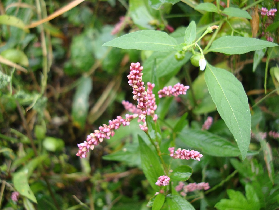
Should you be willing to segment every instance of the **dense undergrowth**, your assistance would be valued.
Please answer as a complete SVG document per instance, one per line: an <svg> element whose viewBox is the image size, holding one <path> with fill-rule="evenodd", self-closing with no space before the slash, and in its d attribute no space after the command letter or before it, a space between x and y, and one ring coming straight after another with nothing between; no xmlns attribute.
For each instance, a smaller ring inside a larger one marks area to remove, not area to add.
<svg viewBox="0 0 279 211"><path fill-rule="evenodd" d="M113 0L103 1L97 0L83 1L31 0L21 1L5 0L0 2L0 177L0 209L149 209L153 206L158 209L279 209L279 152L278 148L279 134L279 47L265 46L241 53L232 53L209 50L213 41L226 36L234 36L259 39L278 44L279 13L272 9L279 9L279 1L245 0L218 1L170 0L163 4L155 0ZM103 44L123 35L142 30L155 30L165 32L181 44L190 22L196 29L192 42L201 36L211 25L217 27L196 43L203 49L208 68L221 68L231 73L240 81L247 96L251 115L251 137L246 144L248 148L243 151L223 116L212 94L204 71L200 71L198 61L193 61L191 51L176 50L169 52L130 49L126 46L118 48ZM127 77L130 72L130 64L140 62L143 67L143 81L155 83L155 91L180 83L190 86L186 95L160 99L156 96L158 120L155 126L147 119L148 124L154 129L149 135L149 139L158 138L160 145L149 145L148 138L135 119L128 126L119 128L112 137L99 144L83 158L76 156L79 149L76 145L85 141L89 134L118 116L123 116L127 113L122 104L123 100L135 103ZM170 162L168 147L198 150L204 156L199 160L174 160L170 168L189 165L190 176L182 183L172 178L169 189L155 197L156 189L152 176L148 174L145 165L156 146L162 151L160 163ZM206 182L210 188L181 191L177 186ZM238 8L248 13L229 13L224 10L229 7ZM212 116L212 124L203 125ZM143 152L147 153L147 159L143 159Z"/></svg>

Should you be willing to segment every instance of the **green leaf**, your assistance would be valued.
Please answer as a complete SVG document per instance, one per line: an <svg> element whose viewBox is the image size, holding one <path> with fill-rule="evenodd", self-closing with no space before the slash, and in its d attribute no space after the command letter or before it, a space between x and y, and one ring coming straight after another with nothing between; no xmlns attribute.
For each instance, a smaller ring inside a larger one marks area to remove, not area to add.
<svg viewBox="0 0 279 211"><path fill-rule="evenodd" d="M176 46L177 46L177 41L166 33L164 32L152 30L142 30L136 32L130 33L114 39L102 45L105 46L109 46L116 47L124 49L134 49L143 50L160 51L164 52L165 51L174 51Z"/></svg>
<svg viewBox="0 0 279 211"><path fill-rule="evenodd" d="M277 44L270 42L253 38L242 37L236 36L224 36L214 41L208 51L214 52L218 52L227 54L231 55L236 54L243 54L252 51L263 49L267 47L273 47L278 46Z"/></svg>
<svg viewBox="0 0 279 211"><path fill-rule="evenodd" d="M170 177L173 182L173 180L176 181L185 181L189 179L192 174L192 169L191 167L186 165L181 165L183 166L179 166L172 171L174 172L172 172Z"/></svg>
<svg viewBox="0 0 279 211"><path fill-rule="evenodd" d="M187 45L189 45L191 44L195 41L196 37L196 25L194 21L191 21L189 25L186 29L185 31L185 35L184 40Z"/></svg>
<svg viewBox="0 0 279 211"><path fill-rule="evenodd" d="M154 27L149 23L151 22L155 20L156 20L159 15L159 11L153 9L149 7L148 2L147 0L140 0L142 1L134 0L129 0L129 9L133 22L141 29L154 29Z"/></svg>
<svg viewBox="0 0 279 211"><path fill-rule="evenodd" d="M160 163L158 157L143 140L139 135L138 138L139 142L141 157L141 163L143 171L152 188L157 191L160 189L159 186L155 185L155 184L159 177L160 176L164 175L164 172Z"/></svg>
<svg viewBox="0 0 279 211"><path fill-rule="evenodd" d="M75 93L72 106L72 116L74 124L80 128L84 128L88 112L89 104L89 95L92 89L92 81L90 77L83 77L80 82Z"/></svg>
<svg viewBox="0 0 279 211"><path fill-rule="evenodd" d="M193 9L198 10L203 10L209 12L213 12L218 13L218 9L217 8L213 3L201 3Z"/></svg>
<svg viewBox="0 0 279 211"><path fill-rule="evenodd" d="M184 199L181 196L177 195L171 194L167 196L167 202L170 210L195 210L195 209L188 201Z"/></svg>
<svg viewBox="0 0 279 211"><path fill-rule="evenodd" d="M165 3L171 3L173 5L181 0L149 0L148 2L152 8L156 9L157 10Z"/></svg>
<svg viewBox="0 0 279 211"><path fill-rule="evenodd" d="M126 163L129 166L140 166L140 158L139 145L136 143L127 143L121 150L114 152L108 155L103 156L102 158L105 160L110 160L122 162Z"/></svg>
<svg viewBox="0 0 279 211"><path fill-rule="evenodd" d="M253 59L253 71L254 73L257 67L261 61L265 54L267 49L265 47L264 49L258 50L255 51Z"/></svg>
<svg viewBox="0 0 279 211"><path fill-rule="evenodd" d="M157 78L160 78L167 75L171 73L175 73L180 70L181 67L190 59L191 55L190 51L186 53L184 59L177 61L174 56L176 52L154 52L148 59L144 61L143 66L144 67L142 72L143 74L143 81L145 82L152 81L151 74L152 76L152 70L154 65L154 61L156 58L156 74Z"/></svg>
<svg viewBox="0 0 279 211"><path fill-rule="evenodd" d="M269 48L267 52L268 54L269 59L271 59L278 58L279 56L279 46L275 46L277 47Z"/></svg>
<svg viewBox="0 0 279 211"><path fill-rule="evenodd" d="M25 31L25 32L29 32L28 28L26 28L26 26L22 20L17 18L18 17L6 15L0 15L0 24L3 24L13 26L21 29Z"/></svg>
<svg viewBox="0 0 279 211"><path fill-rule="evenodd" d="M46 150L54 152L58 151L62 151L63 150L65 145L63 140L58 138L50 137L46 137L43 141L43 146Z"/></svg>
<svg viewBox="0 0 279 211"><path fill-rule="evenodd" d="M190 88L191 89L193 90L195 96L194 96L197 103L197 105L195 105L193 96L191 91L188 91L186 97L188 99L189 99L191 106L194 107L193 112L196 114L202 114L211 112L216 110L216 107L209 93L207 86L205 82L204 72L197 77Z"/></svg>
<svg viewBox="0 0 279 211"><path fill-rule="evenodd" d="M32 203L27 197L23 197L23 203L26 210L35 210L35 209Z"/></svg>
<svg viewBox="0 0 279 211"><path fill-rule="evenodd" d="M245 197L241 192L232 190L231 189L227 190L227 192L229 196L230 199L220 199L222 200L215 205L215 206L217 209L226 210L259 210L260 208L260 203L258 197L255 192L253 188L250 184L246 184L245 188L246 192L246 199Z"/></svg>
<svg viewBox="0 0 279 211"><path fill-rule="evenodd" d="M6 59L24 66L28 66L29 64L28 58L27 57L23 51L16 49L8 49L6 50L2 52L1 51L1 56L2 56Z"/></svg>
<svg viewBox="0 0 279 211"><path fill-rule="evenodd" d="M22 172L15 173L13 176L13 183L15 188L21 195L25 196L29 199L36 203L37 203L36 197L34 195L28 183L28 171L20 171Z"/></svg>
<svg viewBox="0 0 279 211"><path fill-rule="evenodd" d="M198 129L185 129L180 133L178 135L179 139L188 147L190 147L198 150L203 154L207 154L212 156L221 157L230 157L239 156L240 152L236 145L221 137L211 133L207 131L203 131Z"/></svg>
<svg viewBox="0 0 279 211"><path fill-rule="evenodd" d="M278 29L279 25L279 21L275 21L277 22L274 22L267 27L266 30L266 31L271 32L272 32Z"/></svg>
<svg viewBox="0 0 279 211"><path fill-rule="evenodd" d="M173 132L173 133L180 132L183 128L185 126L184 122L186 121L187 122L185 119L187 118L188 114L188 112L184 113L183 115L179 120L174 127Z"/></svg>
<svg viewBox="0 0 279 211"><path fill-rule="evenodd" d="M247 151L249 146L251 133L251 116L249 108L248 99L244 89L242 85L238 79L236 79L234 75L224 69L216 68L208 64L205 71L205 80L212 98L215 104L220 115L232 133L238 145L239 149L241 153L242 159L245 159Z"/></svg>
<svg viewBox="0 0 279 211"><path fill-rule="evenodd" d="M165 201L165 195L161 194L158 194L155 199L153 203L152 210L160 210L163 205Z"/></svg>
<svg viewBox="0 0 279 211"><path fill-rule="evenodd" d="M237 8L229 7L230 8L225 8L222 12L227 15L231 17L241 17L249 19L253 19L252 18L247 11Z"/></svg>

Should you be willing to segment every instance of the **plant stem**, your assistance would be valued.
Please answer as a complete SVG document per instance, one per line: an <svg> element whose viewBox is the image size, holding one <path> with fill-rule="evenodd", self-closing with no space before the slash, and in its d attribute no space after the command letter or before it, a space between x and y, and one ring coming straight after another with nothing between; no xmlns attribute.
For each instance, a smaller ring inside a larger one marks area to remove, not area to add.
<svg viewBox="0 0 279 211"><path fill-rule="evenodd" d="M185 64L183 68L186 73L186 80L188 83L190 87L192 87L192 82L189 72L190 71L186 69ZM197 101L195 97L194 91L192 88L190 90L194 101L194 105L197 106L197 104L198 106Z"/></svg>
<svg viewBox="0 0 279 211"><path fill-rule="evenodd" d="M241 10L246 10L264 1L265 0L260 0L258 1L257 1L251 4L246 7L245 7Z"/></svg>
<svg viewBox="0 0 279 211"><path fill-rule="evenodd" d="M0 196L0 207L1 209L2 200L5 187L6 182L4 181L2 181L1 191Z"/></svg>
<svg viewBox="0 0 279 211"><path fill-rule="evenodd" d="M162 154L159 147L157 147L159 146L155 144L152 139L148 133L146 133L150 141L153 145L154 146L161 161L164 169L165 174L167 175L168 169L167 171L167 167L162 157Z"/></svg>
<svg viewBox="0 0 279 211"><path fill-rule="evenodd" d="M221 28L225 20L223 19L220 24L218 28L214 33L206 47L203 52L205 53L203 54L206 54L208 49L211 45L217 35Z"/></svg>
<svg viewBox="0 0 279 211"><path fill-rule="evenodd" d="M220 187L226 182L230 180L237 172L238 174L238 171L236 170L231 174L226 178L226 179L221 181L220 183L216 185L212 188L205 192L203 193L206 194L207 194L215 190Z"/></svg>

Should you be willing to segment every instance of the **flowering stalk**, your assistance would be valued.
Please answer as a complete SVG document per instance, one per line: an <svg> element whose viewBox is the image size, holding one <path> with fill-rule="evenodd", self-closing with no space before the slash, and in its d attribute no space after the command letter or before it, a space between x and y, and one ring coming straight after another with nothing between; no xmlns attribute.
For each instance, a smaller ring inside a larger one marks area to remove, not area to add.
<svg viewBox="0 0 279 211"><path fill-rule="evenodd" d="M200 161L200 158L204 156L197 151L191 150L182 149L181 151L181 148L178 148L177 151L174 152L174 147L171 147L169 148L168 149L170 153L170 156L174 158L175 159L187 159L185 160L193 159L199 161Z"/></svg>

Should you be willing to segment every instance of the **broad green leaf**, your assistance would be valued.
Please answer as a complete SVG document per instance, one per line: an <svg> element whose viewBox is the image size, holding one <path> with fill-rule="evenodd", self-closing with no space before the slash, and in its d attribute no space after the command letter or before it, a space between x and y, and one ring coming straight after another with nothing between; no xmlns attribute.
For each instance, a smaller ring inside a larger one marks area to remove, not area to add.
<svg viewBox="0 0 279 211"><path fill-rule="evenodd" d="M153 203L152 210L160 210L163 205L165 201L165 195L163 194L158 194L155 199Z"/></svg>
<svg viewBox="0 0 279 211"><path fill-rule="evenodd" d="M124 49L132 49L143 50L160 51L164 52L165 51L174 51L176 46L177 46L177 43L175 39L164 32L152 30L142 30L136 32L130 33L114 39L110 41L105 43L103 46L109 46L116 47Z"/></svg>
<svg viewBox="0 0 279 211"><path fill-rule="evenodd" d="M249 19L253 19L252 18L247 11L237 8L229 7L230 8L225 8L222 12L227 15L231 17L241 17Z"/></svg>
<svg viewBox="0 0 279 211"><path fill-rule="evenodd" d="M104 156L102 158L105 160L110 160L122 162L126 163L129 166L140 166L140 158L139 145L136 143L128 143L120 150ZM129 130L131 130L130 128Z"/></svg>
<svg viewBox="0 0 279 211"><path fill-rule="evenodd" d="M140 149L141 159L141 165L144 173L152 188L157 191L160 189L159 186L155 185L155 184L159 177L160 176L164 175L164 171L163 170L160 162L159 161L158 155L155 154L150 148L143 140L139 135L138 137Z"/></svg>
<svg viewBox="0 0 279 211"><path fill-rule="evenodd" d="M142 72L143 74L143 80L144 82L148 82L152 81L151 74L152 76L152 70L154 65L154 61L156 58L156 74L157 78L160 78L169 74L173 72L173 73L177 73L184 64L190 59L191 55L191 53L187 52L183 60L177 61L174 56L176 52L154 52L148 59L144 61L143 66L144 67Z"/></svg>
<svg viewBox="0 0 279 211"><path fill-rule="evenodd" d="M267 27L266 30L266 31L271 32L272 32L278 29L279 25L279 21L275 21L277 22L274 22Z"/></svg>
<svg viewBox="0 0 279 211"><path fill-rule="evenodd" d="M279 56L279 46L275 46L277 47L269 48L267 52L269 59L271 59L278 58Z"/></svg>
<svg viewBox="0 0 279 211"><path fill-rule="evenodd" d="M185 43L189 45L190 44L191 44L195 41L196 37L196 25L194 21L191 21L189 25L186 29L185 31L185 35L184 39Z"/></svg>
<svg viewBox="0 0 279 211"><path fill-rule="evenodd" d="M192 174L192 169L191 167L186 165L181 165L183 166L179 166L172 171L174 172L172 172L170 177L172 181L185 181L189 179Z"/></svg>
<svg viewBox="0 0 279 211"><path fill-rule="evenodd" d="M134 23L141 29L154 29L154 25L153 27L150 23L155 20L159 18L157 18L159 15L159 11L153 9L149 7L148 2L148 0L140 0L142 1L136 0L129 0L129 11L131 15L131 17Z"/></svg>
<svg viewBox="0 0 279 211"><path fill-rule="evenodd" d="M273 47L278 46L277 44L270 42L253 38L242 37L236 36L224 36L214 41L208 51L214 52L218 52L227 54L231 55L236 54L243 54L252 51L263 49L267 47Z"/></svg>
<svg viewBox="0 0 279 211"><path fill-rule="evenodd" d="M247 151L249 146L251 133L251 116L248 103L248 99L244 89L242 85L238 79L236 79L234 75L224 69L216 68L208 64L205 71L205 80L209 90L209 92L215 104L220 115L232 133L238 145L243 160L245 159Z"/></svg>
<svg viewBox="0 0 279 211"><path fill-rule="evenodd" d="M15 188L21 195L25 196L29 199L36 203L37 203L36 197L34 195L28 183L28 177L29 179L28 173L29 173L26 169L25 171L21 171L13 175L13 183Z"/></svg>
<svg viewBox="0 0 279 211"><path fill-rule="evenodd" d="M192 97L192 92L189 90L187 93L186 98L189 99L191 106L194 107L193 112L196 114L202 114L211 112L216 110L216 107L210 95L207 87L205 81L204 72L197 77L190 88L191 89L193 90L195 96L194 96L197 103L197 105L195 105L193 95Z"/></svg>
<svg viewBox="0 0 279 211"><path fill-rule="evenodd" d="M26 210L35 210L35 208L32 203L27 197L23 197L23 203Z"/></svg>
<svg viewBox="0 0 279 211"><path fill-rule="evenodd" d="M193 9L198 10L203 10L209 12L213 12L218 13L218 9L217 8L213 3L201 3Z"/></svg>
<svg viewBox="0 0 279 211"><path fill-rule="evenodd" d="M257 67L261 61L265 54L267 49L265 47L264 49L258 50L255 51L253 59L253 71L254 73Z"/></svg>
<svg viewBox="0 0 279 211"><path fill-rule="evenodd" d="M236 145L221 137L211 133L207 131L203 131L199 129L185 129L180 133L179 132L178 137L181 141L184 144L188 147L190 147L199 151L203 154L207 154L212 156L221 157L230 157L239 156L240 152Z"/></svg>
<svg viewBox="0 0 279 211"><path fill-rule="evenodd" d="M43 141L43 146L46 150L54 152L58 151L62 151L63 150L65 145L63 140L58 138L50 137L46 137Z"/></svg>
<svg viewBox="0 0 279 211"><path fill-rule="evenodd" d="M227 190L228 195L230 199L220 199L222 200L215 205L215 206L217 209L226 210L259 210L260 208L260 203L258 197L250 184L246 184L245 188L246 192L246 199L245 197L241 192L232 190L231 189Z"/></svg>
<svg viewBox="0 0 279 211"><path fill-rule="evenodd" d="M173 133L180 132L183 128L185 125L185 123L183 123L188 121L184 120L187 118L188 114L188 112L184 113L183 115L179 120L174 127L173 132Z"/></svg>
<svg viewBox="0 0 279 211"><path fill-rule="evenodd" d="M195 209L187 200L182 198L181 196L172 194L169 194L167 197L167 201L169 209L172 210L195 210Z"/></svg>
<svg viewBox="0 0 279 211"><path fill-rule="evenodd" d="M0 15L0 24L3 24L13 26L21 29L25 31L25 32L29 32L28 28L26 28L26 26L22 20L17 18L18 17L6 15Z"/></svg>
<svg viewBox="0 0 279 211"><path fill-rule="evenodd" d="M156 9L157 10L165 3L170 3L174 5L176 3L180 1L181 0L149 0L148 2L152 8Z"/></svg>
<svg viewBox="0 0 279 211"><path fill-rule="evenodd" d="M16 63L17 63L24 66L28 66L29 64L28 58L27 57L23 51L16 49L8 49L6 50L2 52L1 51L1 56L8 60L13 62Z"/></svg>
<svg viewBox="0 0 279 211"><path fill-rule="evenodd" d="M73 122L76 126L80 128L84 128L88 112L89 104L89 95L92 89L92 81L90 77L83 77L81 80L80 84L78 86L74 96L72 107L72 112Z"/></svg>

